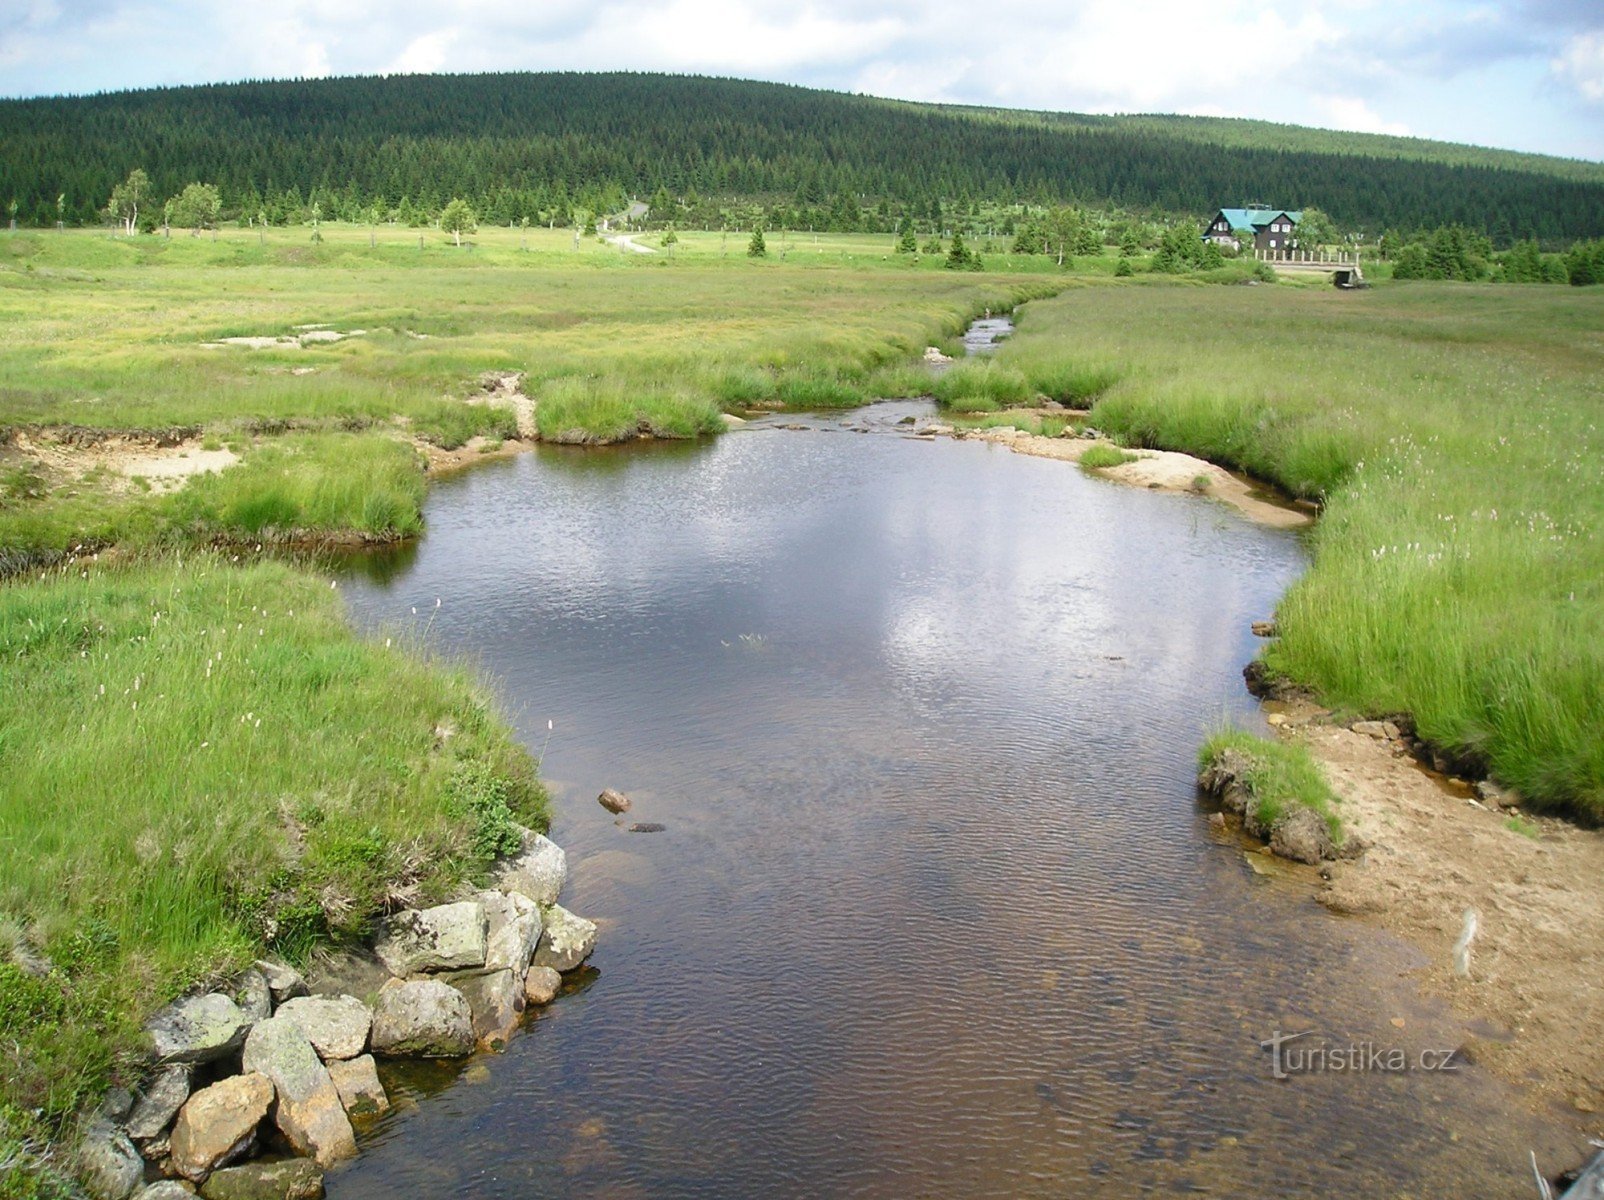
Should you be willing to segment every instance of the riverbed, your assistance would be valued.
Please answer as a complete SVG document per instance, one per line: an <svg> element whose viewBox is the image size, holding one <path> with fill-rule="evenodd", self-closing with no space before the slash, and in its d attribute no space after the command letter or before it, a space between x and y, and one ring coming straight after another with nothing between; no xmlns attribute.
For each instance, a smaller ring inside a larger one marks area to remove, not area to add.
<svg viewBox="0 0 1604 1200"><path fill-rule="evenodd" d="M1209 500L1127 488L989 444L912 437L929 408L909 401L842 417L761 419L712 442L586 450L547 446L436 483L421 544L353 565L343 586L360 625L401 629L481 664L551 783L572 877L564 903L603 926L592 968L501 1055L389 1081L404 1103L367 1138L360 1162L330 1179L330 1196L995 1196L1531 1194L1526 1154L1564 1161L1573 1142L1472 1062L1420 1070L1421 1057L1457 1050L1468 1031L1413 984L1414 950L1312 905L1310 873L1269 861L1210 826L1193 784L1195 746L1221 721L1263 728L1239 674L1257 648L1250 632L1305 564L1298 534L1251 525ZM1319 1070L1278 1079L1266 1040L1305 1033L1293 1046L1402 1050L1412 1069ZM594 801L603 786L631 794L633 811L615 819Z"/></svg>

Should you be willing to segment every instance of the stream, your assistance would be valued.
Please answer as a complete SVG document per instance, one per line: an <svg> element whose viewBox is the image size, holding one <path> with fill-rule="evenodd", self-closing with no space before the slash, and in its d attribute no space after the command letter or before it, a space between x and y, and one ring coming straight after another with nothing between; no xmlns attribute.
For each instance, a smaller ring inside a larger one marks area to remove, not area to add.
<svg viewBox="0 0 1604 1200"><path fill-rule="evenodd" d="M334 1200L397 1196L1129 1196L1143 1192L1294 1196L1532 1195L1526 1153L1562 1158L1570 1144L1490 1074L1456 1058L1453 1071L1329 1070L1274 1079L1268 1038L1307 1031L1300 1044L1454 1051L1468 1034L1448 1010L1418 994L1408 946L1317 908L1311 870L1273 863L1209 824L1193 783L1198 742L1222 721L1264 728L1239 672L1259 647L1249 631L1305 566L1299 537L1250 525L1209 500L1124 487L995 445L912 436L934 413L926 402L891 402L847 415L763 418L716 440L587 450L545 446L435 483L420 544L349 565L342 585L359 626L417 632L481 667L552 784L555 838L570 855L564 905L602 925L592 964L498 1056L387 1073L397 1109L366 1134L361 1160L328 1179ZM595 803L604 786L626 791L635 808L618 820Z"/></svg>

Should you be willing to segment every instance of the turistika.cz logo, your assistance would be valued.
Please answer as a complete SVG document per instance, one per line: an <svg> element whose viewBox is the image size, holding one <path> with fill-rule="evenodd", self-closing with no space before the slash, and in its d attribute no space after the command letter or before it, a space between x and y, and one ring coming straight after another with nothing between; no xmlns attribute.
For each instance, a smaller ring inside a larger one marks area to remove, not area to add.
<svg viewBox="0 0 1604 1200"><path fill-rule="evenodd" d="M1333 1046L1324 1044L1300 1043L1300 1039L1309 1037L1311 1032L1285 1033L1277 1029L1269 1039L1259 1043L1260 1047L1270 1052L1273 1078L1283 1080L1302 1074L1341 1073L1363 1074L1378 1073L1402 1073L1411 1071L1454 1072L1460 1069L1458 1050L1425 1049L1412 1056L1404 1048L1365 1041Z"/></svg>

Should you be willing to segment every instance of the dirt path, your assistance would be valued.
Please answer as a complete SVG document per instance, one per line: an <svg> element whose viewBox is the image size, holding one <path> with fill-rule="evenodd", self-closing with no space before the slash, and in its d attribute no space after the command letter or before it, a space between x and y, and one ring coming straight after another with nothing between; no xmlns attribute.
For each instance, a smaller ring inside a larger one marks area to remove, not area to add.
<svg viewBox="0 0 1604 1200"><path fill-rule="evenodd" d="M176 490L192 476L225 469L239 462L238 455L226 448L206 449L201 439L188 439L164 446L155 439L124 435L111 435L87 447L59 442L46 430L15 434L12 444L13 454L43 471L52 485L77 481L95 472L107 472L129 487L142 485L154 493Z"/></svg>
<svg viewBox="0 0 1604 1200"><path fill-rule="evenodd" d="M643 254L657 254L656 249L636 242L631 235L609 235L605 240L609 243L631 252Z"/></svg>

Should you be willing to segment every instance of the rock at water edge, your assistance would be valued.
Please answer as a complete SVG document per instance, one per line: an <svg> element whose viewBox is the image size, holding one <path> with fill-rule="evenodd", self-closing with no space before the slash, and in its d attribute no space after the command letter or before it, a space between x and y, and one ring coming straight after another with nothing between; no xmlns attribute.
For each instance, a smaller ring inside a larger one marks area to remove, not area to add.
<svg viewBox="0 0 1604 1200"><path fill-rule="evenodd" d="M324 1168L356 1155L355 1136L330 1075L303 1030L290 1018L280 1015L258 1024L247 1039L243 1057L243 1069L260 1073L270 1079L278 1092L273 1111L274 1120L297 1154L313 1157Z"/></svg>
<svg viewBox="0 0 1604 1200"><path fill-rule="evenodd" d="M566 879L567 870L566 855L562 849L543 835L526 830L521 851L498 864L498 885L502 890L516 892L542 906L554 904Z"/></svg>
<svg viewBox="0 0 1604 1200"><path fill-rule="evenodd" d="M526 970L539 940L543 926L538 908L533 901L516 892L487 891L478 896L486 912L488 926L487 947L484 966L487 971L511 970L520 975Z"/></svg>
<svg viewBox="0 0 1604 1200"><path fill-rule="evenodd" d="M567 972L579 966L592 952L596 943L597 927L593 922L577 916L556 905L552 905L545 913L545 929L534 959L534 965L550 967L560 972Z"/></svg>
<svg viewBox="0 0 1604 1200"><path fill-rule="evenodd" d="M371 1010L357 998L348 995L300 997L286 1002L279 1010L277 1016L293 1021L302 1031L324 1062L354 1058L366 1051L372 1017Z"/></svg>
<svg viewBox="0 0 1604 1200"><path fill-rule="evenodd" d="M271 1163L259 1162L223 1169L214 1174L201 1186L200 1193L204 1200L317 1200L324 1195L323 1173L315 1163L307 1159L290 1159Z"/></svg>
<svg viewBox="0 0 1604 1200"><path fill-rule="evenodd" d="M516 1027L525 1005L521 978L510 969L453 978L452 983L469 1001L475 1038L482 1048L499 1051L504 1048Z"/></svg>
<svg viewBox="0 0 1604 1200"><path fill-rule="evenodd" d="M243 1044L249 1025L245 1014L231 998L219 992L184 998L169 1005L155 1015L145 1029L152 1042L153 1056L157 1061L167 1063L194 1063L214 1061L238 1050Z"/></svg>
<svg viewBox="0 0 1604 1200"><path fill-rule="evenodd" d="M525 999L528 1005L541 1006L548 1004L556 997L561 987L561 975L554 969L548 966L531 966L525 979L524 988Z"/></svg>
<svg viewBox="0 0 1604 1200"><path fill-rule="evenodd" d="M396 915L385 922L374 948L379 959L393 975L402 977L420 973L480 967L484 965L487 943L487 923L483 905L476 901L462 901L422 910L413 910Z"/></svg>
<svg viewBox="0 0 1604 1200"><path fill-rule="evenodd" d="M330 1073L343 1105L350 1116L376 1115L387 1111L390 1106L387 1095L378 1077L375 1060L371 1054L328 1064Z"/></svg>
<svg viewBox="0 0 1604 1200"><path fill-rule="evenodd" d="M273 1083L264 1075L249 1072L224 1079L191 1095L181 1110L171 1136L171 1163L180 1174L192 1180L202 1180L214 1169L248 1153L254 1144L257 1127L266 1117L275 1095Z"/></svg>
<svg viewBox="0 0 1604 1200"><path fill-rule="evenodd" d="M99 1200L126 1200L142 1180L144 1169L143 1159L125 1132L104 1119L96 1119L86 1131L77 1151L77 1165L84 1184L91 1195Z"/></svg>
<svg viewBox="0 0 1604 1200"><path fill-rule="evenodd" d="M468 999L454 988L439 980L391 980L380 990L376 1002L370 1043L375 1054L391 1057L461 1057L473 1052L475 1041L471 1010Z"/></svg>
<svg viewBox="0 0 1604 1200"><path fill-rule="evenodd" d="M1292 809L1279 819L1270 830L1270 846L1275 855L1312 865L1337 857L1336 850L1325 820L1311 808L1299 806Z"/></svg>
<svg viewBox="0 0 1604 1200"><path fill-rule="evenodd" d="M268 984L273 1004L279 1005L290 999L309 994L307 982L301 974L289 966L265 960L257 960L254 965L255 969L262 973Z"/></svg>

